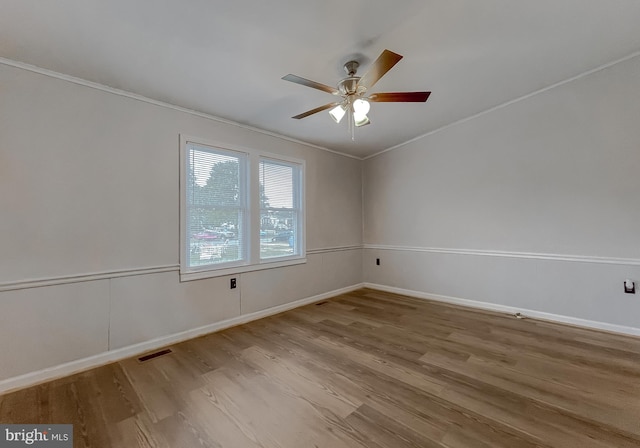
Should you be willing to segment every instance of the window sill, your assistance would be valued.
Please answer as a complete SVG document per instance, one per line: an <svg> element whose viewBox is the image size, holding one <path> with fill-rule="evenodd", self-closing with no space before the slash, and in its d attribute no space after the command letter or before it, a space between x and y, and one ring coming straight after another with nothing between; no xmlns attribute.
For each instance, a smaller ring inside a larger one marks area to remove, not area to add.
<svg viewBox="0 0 640 448"><path fill-rule="evenodd" d="M201 270L186 272L181 270L180 275L180 281L182 282L232 275L261 270L278 268L302 264L306 264L307 260L305 256L298 258L291 258L286 260L276 261L265 261L259 264L235 266L226 268Z"/></svg>

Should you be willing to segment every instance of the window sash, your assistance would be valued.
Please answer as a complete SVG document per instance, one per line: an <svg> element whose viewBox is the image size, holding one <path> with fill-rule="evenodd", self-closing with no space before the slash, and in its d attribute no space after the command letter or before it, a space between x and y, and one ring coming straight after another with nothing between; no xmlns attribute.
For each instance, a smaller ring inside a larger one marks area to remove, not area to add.
<svg viewBox="0 0 640 448"><path fill-rule="evenodd" d="M247 187L246 176L247 154L196 143L186 142L185 169L186 184L184 221L181 225L186 226L183 266L187 271L210 270L245 264L248 260L247 203ZM209 191L197 190L209 187L209 183L215 166L227 162L237 163L237 172L227 170L217 174L221 177L228 176L226 189ZM207 177L203 179L203 171ZM228 197L233 193L233 198Z"/></svg>
<svg viewBox="0 0 640 448"><path fill-rule="evenodd" d="M261 232L260 245L260 262L270 262L286 258L300 256L302 249L301 240L303 236L302 231L301 183L302 168L300 164L267 157L260 157L259 173L261 186L261 194L263 194L267 201L271 192L276 196L273 200L292 204L289 206L260 206L260 228ZM280 167L290 170L290 182L284 184L276 179L275 185L269 185L273 180L268 177L267 166ZM261 196L261 205L263 201ZM273 234L268 233L271 230Z"/></svg>

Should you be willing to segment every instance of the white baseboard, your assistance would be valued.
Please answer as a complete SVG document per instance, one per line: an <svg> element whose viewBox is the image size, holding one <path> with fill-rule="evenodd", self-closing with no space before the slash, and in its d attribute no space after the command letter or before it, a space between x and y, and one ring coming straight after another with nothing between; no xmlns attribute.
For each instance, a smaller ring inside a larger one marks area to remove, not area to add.
<svg viewBox="0 0 640 448"><path fill-rule="evenodd" d="M365 284L357 284L281 305L258 311L178 333L157 338L148 341L101 353L88 357L0 381L0 394L2 394L74 374L120 360L139 355L144 353L238 325L244 324L255 320L309 304L317 302L362 288Z"/></svg>
<svg viewBox="0 0 640 448"><path fill-rule="evenodd" d="M593 329L626 335L636 336L640 336L640 328L630 327L583 319L573 317L514 307L486 302L434 294L371 283L364 283L365 287L422 299L437 301L452 304L498 312L510 314L520 313L524 317L538 319L571 325L584 328Z"/></svg>

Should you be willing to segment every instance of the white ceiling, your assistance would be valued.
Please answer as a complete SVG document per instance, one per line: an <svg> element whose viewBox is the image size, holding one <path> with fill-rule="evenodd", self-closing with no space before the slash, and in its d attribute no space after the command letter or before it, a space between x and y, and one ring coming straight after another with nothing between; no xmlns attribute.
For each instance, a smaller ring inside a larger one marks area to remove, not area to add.
<svg viewBox="0 0 640 448"><path fill-rule="evenodd" d="M54 1L0 0L0 56L131 92L360 157L364 157L631 54L640 50L640 1L636 0L316 0L58 0ZM361 63L360 75L384 48L405 56L371 91L432 90L427 104L372 103L371 125L357 130L355 143L350 140L345 121L337 126L325 111L299 121L289 117L334 100L332 95L281 80L288 72L333 86L344 76L342 64L355 56Z"/></svg>

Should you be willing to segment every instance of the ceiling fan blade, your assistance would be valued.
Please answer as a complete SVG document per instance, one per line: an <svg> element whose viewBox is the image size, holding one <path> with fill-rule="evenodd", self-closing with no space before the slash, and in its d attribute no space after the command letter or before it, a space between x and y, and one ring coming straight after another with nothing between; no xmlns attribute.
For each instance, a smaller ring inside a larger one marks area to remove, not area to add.
<svg viewBox="0 0 640 448"><path fill-rule="evenodd" d="M359 86L363 86L368 89L372 87L381 78L404 57L389 50L384 50L381 54L362 77L358 83Z"/></svg>
<svg viewBox="0 0 640 448"><path fill-rule="evenodd" d="M370 95L367 99L372 102L426 102L431 93L432 92L388 92L384 93L375 93Z"/></svg>
<svg viewBox="0 0 640 448"><path fill-rule="evenodd" d="M294 119L301 119L317 113L331 108L336 106L341 103L335 102L333 103L326 104L324 105L316 108L300 114L292 117Z"/></svg>
<svg viewBox="0 0 640 448"><path fill-rule="evenodd" d="M309 87L317 89L335 95L339 95L339 91L336 89L326 85L313 81L292 74L288 74L282 78L282 79Z"/></svg>

